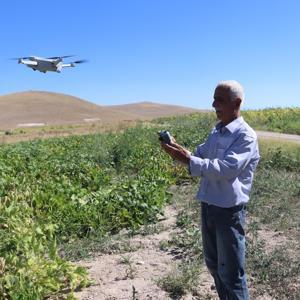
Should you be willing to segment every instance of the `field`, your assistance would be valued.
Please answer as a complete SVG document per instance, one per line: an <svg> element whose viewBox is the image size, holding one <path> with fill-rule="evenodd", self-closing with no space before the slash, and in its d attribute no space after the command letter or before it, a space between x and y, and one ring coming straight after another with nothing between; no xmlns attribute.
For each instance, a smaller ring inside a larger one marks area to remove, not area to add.
<svg viewBox="0 0 300 300"><path fill-rule="evenodd" d="M243 111L243 115L249 124L258 130L264 130L278 132L283 133L296 134L300 135L300 108L268 108L270 109L254 110Z"/></svg>
<svg viewBox="0 0 300 300"><path fill-rule="evenodd" d="M75 264L77 260L112 247L117 251L124 251L125 243L117 249L114 243L107 247L107 242L125 230L133 236L154 225L163 217L165 207L181 199L176 224L181 232L160 244L161 252L176 249L182 254L176 275L170 273L158 280L157 285L172 298L177 299L190 292L198 299L204 299L200 290L194 288L199 279L202 262L201 238L198 225L197 203L188 197L183 197L183 191L196 189L198 181L190 178L185 168L172 162L160 149L156 132L162 128L169 129L180 143L193 150L195 146L205 140L215 120L211 114L194 114L187 116L160 119L125 129L105 133L36 140L0 146L1 185L0 247L0 299L41 299L58 297L72 299L76 288L92 284L86 269ZM299 299L299 258L300 168L300 150L298 145L260 142L262 158L256 176L248 212L248 271L252 298L257 300L260 295L267 295L274 299ZM299 128L290 125L280 126L272 122L272 126L288 132L299 133ZM128 267L128 276L134 276L129 259L123 261ZM257 123L251 114L245 118ZM261 123L260 128L270 128L267 124ZM279 124L290 124L287 120Z"/></svg>

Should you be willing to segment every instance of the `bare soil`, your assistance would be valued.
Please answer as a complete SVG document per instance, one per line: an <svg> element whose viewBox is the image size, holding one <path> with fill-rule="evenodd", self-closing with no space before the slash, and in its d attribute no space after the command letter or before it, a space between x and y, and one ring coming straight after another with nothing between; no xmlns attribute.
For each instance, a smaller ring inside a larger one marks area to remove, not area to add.
<svg viewBox="0 0 300 300"><path fill-rule="evenodd" d="M119 254L101 254L88 261L79 261L79 265L87 267L94 284L77 293L75 296L82 300L106 300L137 299L141 300L158 299L173 299L164 291L158 286L157 281L168 273L175 269L178 262L174 254L160 249L160 242L170 239L170 236L178 231L176 224L176 216L178 211L174 205L166 207L165 214L165 219L160 221L158 225L162 230L158 233L147 235L136 235L130 239L130 243L138 247L137 251ZM211 289L213 282L210 276L203 265L198 267L203 270L201 276L199 288L202 291L195 297L190 294L186 295L179 299L217 299L215 292Z"/></svg>
<svg viewBox="0 0 300 300"><path fill-rule="evenodd" d="M161 250L160 243L171 239L172 235L179 233L179 229L176 225L176 217L180 210L175 203L166 207L165 212L165 218L158 222L157 227L162 229L159 232L146 235L139 234L129 238L130 248L136 250L127 252L106 254L97 253L92 259L80 261L76 263L87 268L91 279L95 282L90 286L74 294L81 300L118 300L129 299L148 300L152 299L159 300L175 299L190 300L203 300L207 299L214 300L218 299L213 280L211 276L208 272L204 264L198 266L201 272L198 282L192 293L188 293L180 298L172 297L158 285L158 281L171 272L175 271L179 261L174 252ZM278 231L274 232L271 228L263 227L258 232L260 239L267 241L267 245L266 251L270 251L276 247L287 243L289 238L285 236L283 232ZM248 275L249 292L253 295L257 287L253 284L254 280ZM274 299L266 291L263 295L257 296L255 300L270 300Z"/></svg>

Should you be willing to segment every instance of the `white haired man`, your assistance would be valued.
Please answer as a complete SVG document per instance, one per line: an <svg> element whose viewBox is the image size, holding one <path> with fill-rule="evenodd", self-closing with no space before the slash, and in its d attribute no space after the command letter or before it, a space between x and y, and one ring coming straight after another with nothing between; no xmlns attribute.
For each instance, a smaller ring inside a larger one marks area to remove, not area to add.
<svg viewBox="0 0 300 300"><path fill-rule="evenodd" d="M244 300L249 299L245 270L245 215L246 203L248 202L254 173L260 157L258 147L257 137L254 131L243 119L240 113L240 107L244 97L243 87L235 80L220 82L215 89L214 98L212 105L215 109L219 121L205 142L197 147L194 154L178 144L173 138L170 144L162 143L163 149L173 158L187 164L191 175L202 177L197 197L201 202L201 222L204 258L207 266L214 279L216 289L221 300Z"/></svg>

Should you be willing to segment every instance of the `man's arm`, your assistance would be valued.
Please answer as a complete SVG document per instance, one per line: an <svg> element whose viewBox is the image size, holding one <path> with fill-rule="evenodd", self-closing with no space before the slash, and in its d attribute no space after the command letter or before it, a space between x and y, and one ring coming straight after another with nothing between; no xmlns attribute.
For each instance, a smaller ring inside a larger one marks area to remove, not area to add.
<svg viewBox="0 0 300 300"><path fill-rule="evenodd" d="M190 156L190 171L192 176L200 176L210 178L211 180L230 179L236 177L253 157L255 155L256 151L257 140L255 138L244 135L237 140L227 152L224 159L214 158L216 159L204 159L194 156Z"/></svg>

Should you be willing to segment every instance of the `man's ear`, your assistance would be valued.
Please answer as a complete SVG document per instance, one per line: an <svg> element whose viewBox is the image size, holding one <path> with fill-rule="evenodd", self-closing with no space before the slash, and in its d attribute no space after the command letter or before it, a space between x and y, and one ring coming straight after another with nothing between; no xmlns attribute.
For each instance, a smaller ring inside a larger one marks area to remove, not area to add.
<svg viewBox="0 0 300 300"><path fill-rule="evenodd" d="M235 103L235 109L239 110L241 106L242 100L240 98L236 98Z"/></svg>

